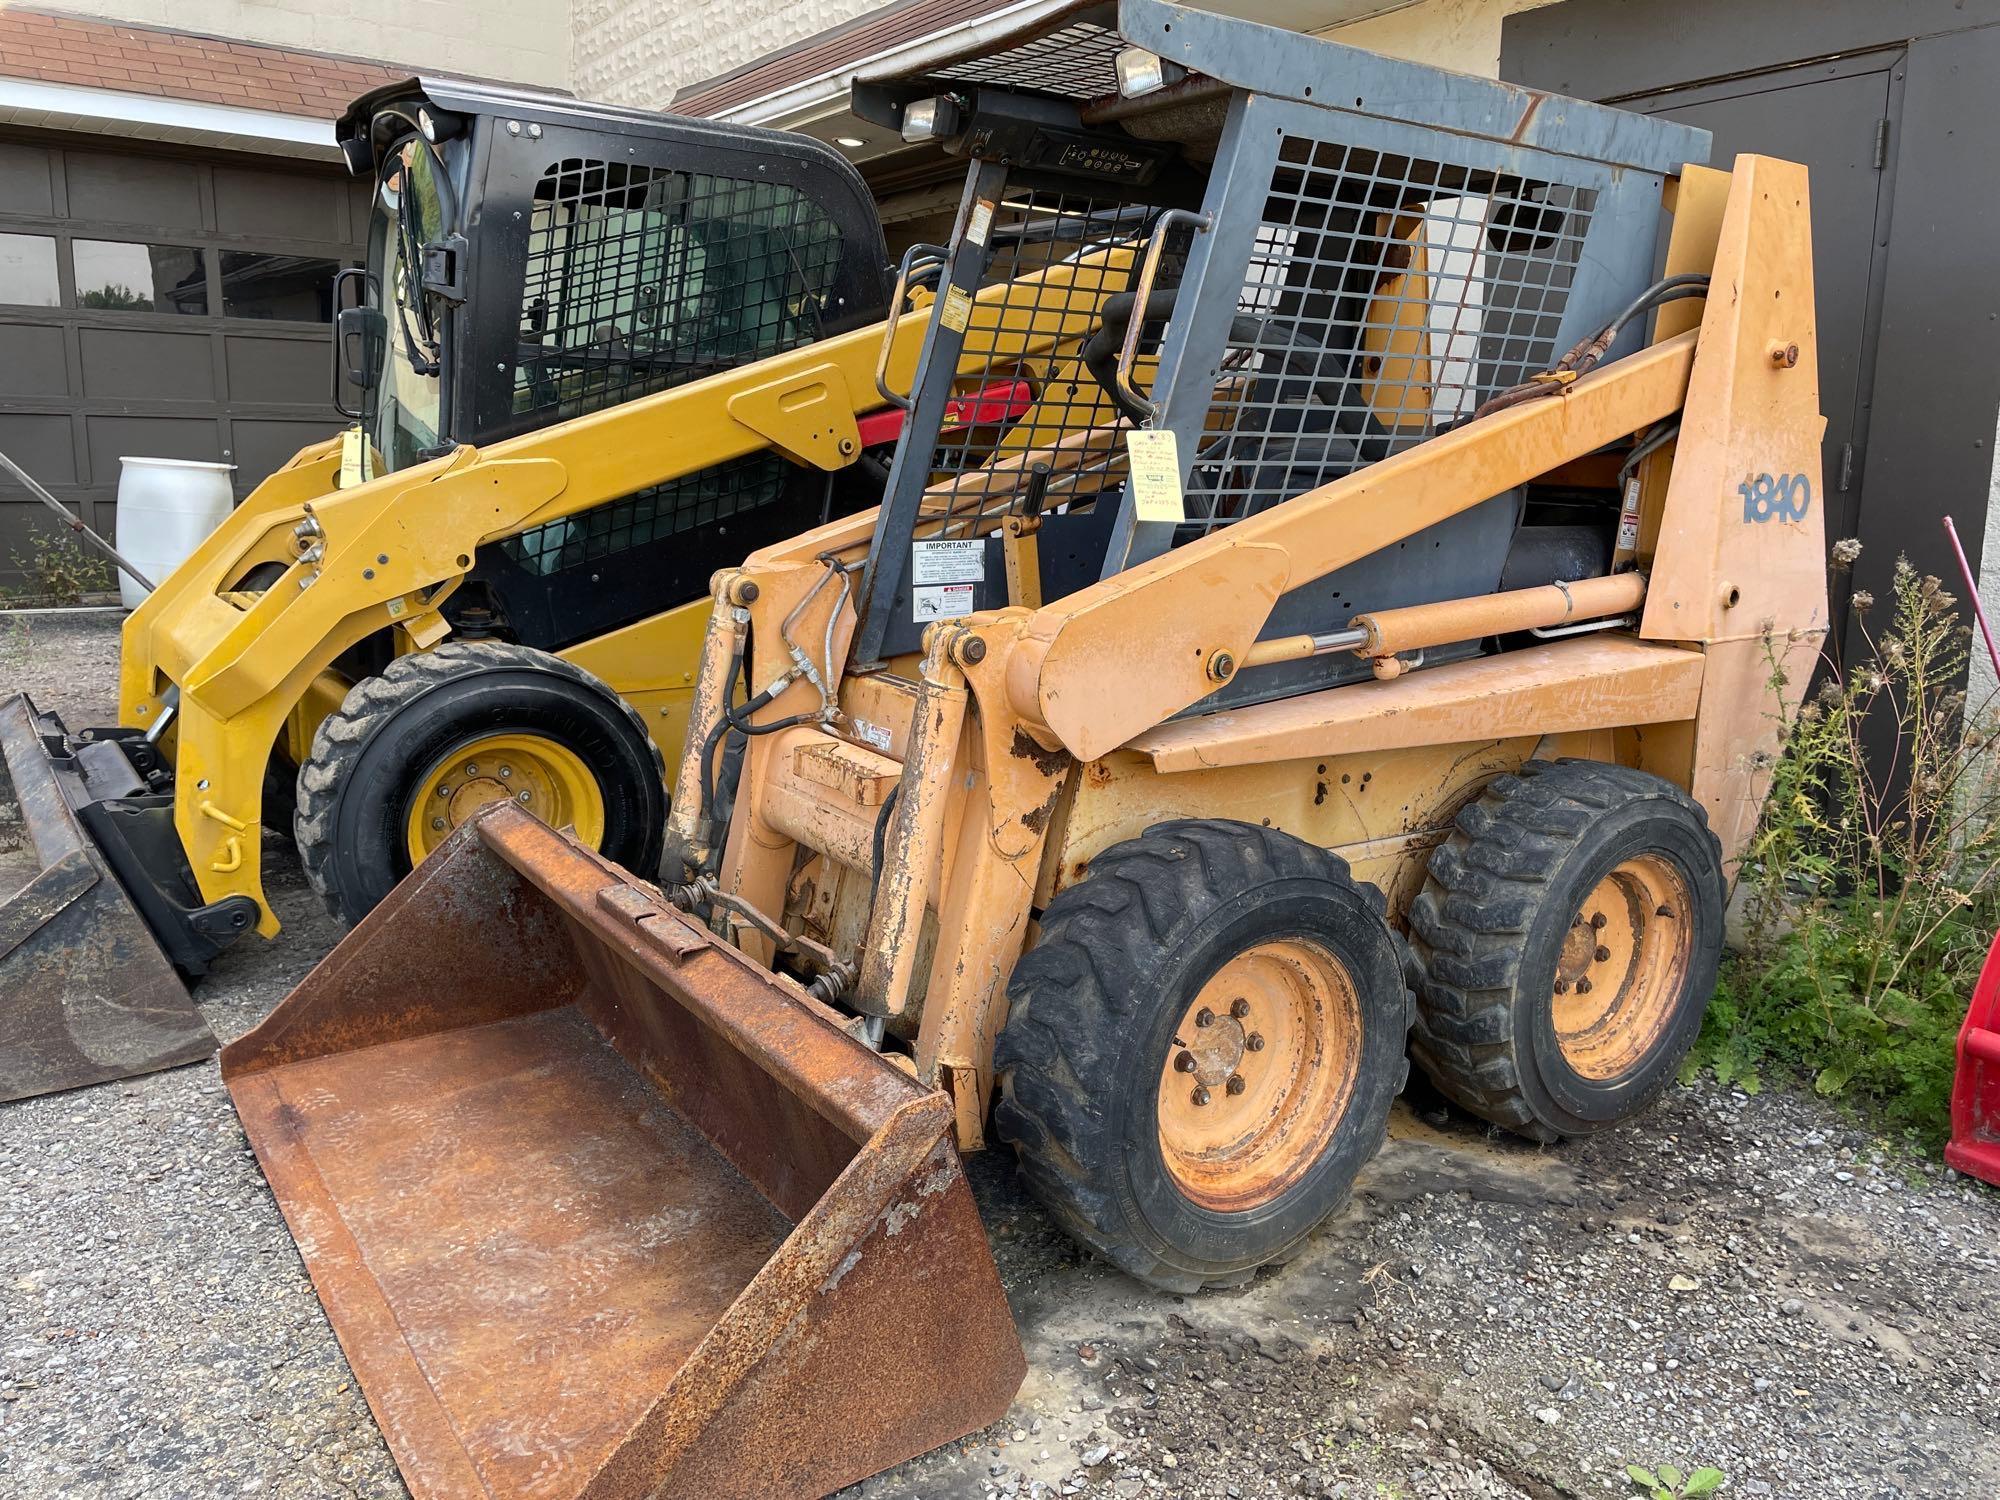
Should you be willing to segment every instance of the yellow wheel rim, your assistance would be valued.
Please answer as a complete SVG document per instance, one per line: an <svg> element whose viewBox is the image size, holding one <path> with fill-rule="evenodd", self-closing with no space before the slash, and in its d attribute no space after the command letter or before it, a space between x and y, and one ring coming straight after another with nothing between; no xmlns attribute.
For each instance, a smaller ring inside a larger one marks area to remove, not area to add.
<svg viewBox="0 0 2000 1500"><path fill-rule="evenodd" d="M1356 1083L1361 1045L1360 1009L1354 984L1344 966L1320 946L1300 939L1263 943L1234 956L1205 984L1176 1027L1159 1079L1158 1130L1163 1160L1178 1189L1193 1202L1217 1212L1242 1211L1270 1201L1297 1182L1321 1156L1350 1103Z"/></svg>
<svg viewBox="0 0 2000 1500"><path fill-rule="evenodd" d="M559 743L535 734L494 734L467 741L441 756L420 780L408 810L407 832L409 855L414 866L481 808L500 801L512 801L554 827L573 826L579 839L594 849L602 843L605 821L604 797L596 776L578 755Z"/></svg>
<svg viewBox="0 0 2000 1500"><path fill-rule="evenodd" d="M1662 1038L1677 1011L1688 978L1692 946L1691 901L1686 880L1671 862L1650 853L1625 861L1604 877L1587 897L1566 933L1553 982L1553 1020L1556 1037L1566 1062L1580 1077L1600 1081L1620 1077L1639 1064Z"/></svg>

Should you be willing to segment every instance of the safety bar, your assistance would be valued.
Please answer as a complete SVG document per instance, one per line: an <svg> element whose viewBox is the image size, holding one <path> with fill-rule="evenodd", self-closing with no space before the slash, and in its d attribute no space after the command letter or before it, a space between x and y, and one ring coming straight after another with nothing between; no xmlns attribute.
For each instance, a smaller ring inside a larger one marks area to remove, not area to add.
<svg viewBox="0 0 2000 1500"><path fill-rule="evenodd" d="M900 260L876 365L875 380L878 391L888 403L908 413L912 408L911 393L898 393L891 388L888 377L889 366L906 299L918 278L934 270L941 270L949 255L948 248L919 242L908 247Z"/></svg>
<svg viewBox="0 0 2000 1500"><path fill-rule="evenodd" d="M1169 209L1161 214L1148 241L1133 295L1134 314L1128 323L1113 373L1113 382L1117 394L1135 410L1143 410L1150 418L1158 414L1159 406L1132 386L1131 375L1137 360L1141 332L1145 322L1144 312L1148 305L1170 230L1178 224L1187 223L1198 233L1206 233L1213 222L1208 214L1181 209Z"/></svg>

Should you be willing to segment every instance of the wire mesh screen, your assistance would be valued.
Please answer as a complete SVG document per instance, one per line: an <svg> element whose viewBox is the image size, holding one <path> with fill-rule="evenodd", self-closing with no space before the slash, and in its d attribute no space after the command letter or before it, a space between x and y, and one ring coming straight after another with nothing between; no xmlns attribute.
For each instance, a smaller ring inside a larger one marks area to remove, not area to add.
<svg viewBox="0 0 2000 1500"><path fill-rule="evenodd" d="M819 336L823 312L841 261L840 231L815 201L789 186L626 163L567 158L550 169L537 187L531 219L513 393L514 413L560 421L809 343Z"/></svg>
<svg viewBox="0 0 2000 1500"><path fill-rule="evenodd" d="M1292 137L1280 155L1222 359L1215 394L1187 487L1188 530L1207 530L1257 512L1413 445L1472 415L1483 400L1552 364L1566 299L1588 235L1597 193L1592 188L1480 172L1450 164Z"/></svg>
<svg viewBox="0 0 2000 1500"><path fill-rule="evenodd" d="M933 76L959 82L1000 84L1012 88L1086 101L1116 95L1115 57L1127 44L1115 29L1079 21L1045 35L1033 37L991 55L971 59L943 69Z"/></svg>
<svg viewBox="0 0 2000 1500"><path fill-rule="evenodd" d="M1127 290L1152 225L1153 211L1073 192L1012 189L995 208L982 286L1010 285L1006 301L974 301L968 312L959 367L962 372L933 450L918 534L933 537L977 534L1022 502L1032 478L1045 509L1081 509L1123 473L1119 410L1084 364L1085 344L1104 321L1106 301Z"/></svg>
<svg viewBox="0 0 2000 1500"><path fill-rule="evenodd" d="M501 543L502 550L528 572L545 576L590 563L675 534L693 531L782 499L787 491L789 463L776 453L760 451L518 534Z"/></svg>

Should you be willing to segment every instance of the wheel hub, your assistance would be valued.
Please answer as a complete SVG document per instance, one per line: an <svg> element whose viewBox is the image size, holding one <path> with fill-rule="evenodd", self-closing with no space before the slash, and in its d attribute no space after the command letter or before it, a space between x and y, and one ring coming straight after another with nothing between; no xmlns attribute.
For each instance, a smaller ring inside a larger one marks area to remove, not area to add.
<svg viewBox="0 0 2000 1500"><path fill-rule="evenodd" d="M1317 1160L1352 1096L1359 1061L1360 1011L1351 979L1330 953L1301 939L1258 944L1225 963L1202 989L1174 1029L1160 1078L1158 1120L1162 1157L1181 1192L1206 1207L1222 1211L1245 1209L1280 1194Z"/></svg>
<svg viewBox="0 0 2000 1500"><path fill-rule="evenodd" d="M1616 1078L1640 1062L1671 1022L1687 980L1693 937L1685 915L1692 909L1687 883L1676 866L1658 855L1647 854L1628 859L1609 872L1588 895L1564 936L1554 975L1552 1018L1557 1041L1570 1067L1584 1077L1599 1080Z"/></svg>
<svg viewBox="0 0 2000 1500"><path fill-rule="evenodd" d="M408 834L411 861L414 865L445 840L452 831L487 806L500 801L512 801L553 826L573 826L579 838L594 848L602 843L605 819L604 798L595 776L577 754L564 745L536 734L487 735L457 746L439 758L419 781L410 803Z"/></svg>

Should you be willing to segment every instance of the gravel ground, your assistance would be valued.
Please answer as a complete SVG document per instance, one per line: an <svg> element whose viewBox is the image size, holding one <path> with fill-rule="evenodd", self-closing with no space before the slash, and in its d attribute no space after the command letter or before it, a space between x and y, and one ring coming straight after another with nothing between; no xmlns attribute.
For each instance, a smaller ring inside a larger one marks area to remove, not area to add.
<svg viewBox="0 0 2000 1500"><path fill-rule="evenodd" d="M1881 1147L1809 1096L1774 1089L1755 1099L1705 1086L1674 1090L1639 1124L1548 1151L1513 1142L1413 1091L1351 1205L1290 1268L1239 1293L1186 1299L1151 1294L1084 1256L1021 1195L1005 1162L975 1157L971 1173L1031 1364L1008 1421L859 1487L866 1496L1119 1495L1407 1497L1416 1500L1628 1495L1624 1463L1720 1466L1730 1495L1978 1498L2000 1494L1995 1405L2000 1194ZM0 1108L0 1495L28 1497L401 1496L401 1486L210 1064ZM283 840L269 838L266 862L286 937L230 952L197 994L222 1038L240 1035L278 1000L333 939ZM0 619L0 693L22 686L77 724L106 721L115 694L116 620Z"/></svg>

